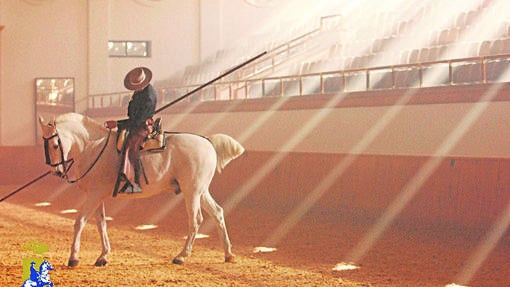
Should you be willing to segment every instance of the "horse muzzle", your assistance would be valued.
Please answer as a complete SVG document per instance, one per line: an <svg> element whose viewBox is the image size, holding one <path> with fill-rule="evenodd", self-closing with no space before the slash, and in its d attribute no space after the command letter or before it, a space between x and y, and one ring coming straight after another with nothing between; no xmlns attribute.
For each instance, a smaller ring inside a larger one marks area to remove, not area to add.
<svg viewBox="0 0 510 287"><path fill-rule="evenodd" d="M57 176L63 179L65 179L67 178L67 174L74 162L73 158L69 160L60 163L54 164L48 164L55 169L52 170L52 175Z"/></svg>
<svg viewBox="0 0 510 287"><path fill-rule="evenodd" d="M65 178L66 172L65 173L63 166L61 165L59 165L55 167L52 171L52 175L57 176L61 178Z"/></svg>

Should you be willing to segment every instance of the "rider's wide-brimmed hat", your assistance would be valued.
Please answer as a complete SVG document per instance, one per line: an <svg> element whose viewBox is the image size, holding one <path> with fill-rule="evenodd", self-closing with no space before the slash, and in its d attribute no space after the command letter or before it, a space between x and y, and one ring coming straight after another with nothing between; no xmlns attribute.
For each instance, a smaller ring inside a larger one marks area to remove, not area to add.
<svg viewBox="0 0 510 287"><path fill-rule="evenodd" d="M132 69L125 77L124 82L124 86L128 89L134 91L139 91L144 89L150 82L152 78L152 74L151 70L145 67L139 67Z"/></svg>

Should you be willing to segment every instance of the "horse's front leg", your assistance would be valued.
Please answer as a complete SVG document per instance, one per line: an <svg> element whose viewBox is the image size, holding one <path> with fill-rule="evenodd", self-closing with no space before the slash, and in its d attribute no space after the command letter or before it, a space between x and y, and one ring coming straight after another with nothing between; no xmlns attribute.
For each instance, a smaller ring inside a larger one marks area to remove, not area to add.
<svg viewBox="0 0 510 287"><path fill-rule="evenodd" d="M95 266L104 266L108 263L106 258L110 251L110 246L108 237L107 232L107 227L105 215L105 211L104 202L102 202L98 208L96 210L96 220L97 228L99 232L101 240L102 246L102 252L100 256L96 259Z"/></svg>
<svg viewBox="0 0 510 287"><path fill-rule="evenodd" d="M74 235L73 242L71 246L71 250L70 257L68 263L68 267L75 267L79 265L79 256L81 236L83 230L86 224L88 219L92 213L96 210L101 202L101 200L94 198L87 197L87 198L80 211L75 221L74 228Z"/></svg>
<svg viewBox="0 0 510 287"><path fill-rule="evenodd" d="M200 200L198 196L192 197L185 201L188 218L188 233L184 247L182 251L173 259L172 263L177 264L184 264L185 258L190 256L192 249L193 244L195 239L198 232L199 227L203 221L203 217L200 208Z"/></svg>

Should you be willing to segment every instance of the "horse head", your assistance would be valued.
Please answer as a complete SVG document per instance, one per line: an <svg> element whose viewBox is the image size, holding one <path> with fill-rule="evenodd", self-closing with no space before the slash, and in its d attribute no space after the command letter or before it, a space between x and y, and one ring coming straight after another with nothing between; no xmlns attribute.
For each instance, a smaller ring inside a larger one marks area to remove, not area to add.
<svg viewBox="0 0 510 287"><path fill-rule="evenodd" d="M105 132L110 136L111 131L101 124L80 114L74 113L67 113L58 116L53 120L45 124L44 119L39 116L39 122L43 135L46 164L54 168L52 174L68 180L68 173L75 160L81 157L89 143L102 141L106 139Z"/></svg>
<svg viewBox="0 0 510 287"><path fill-rule="evenodd" d="M42 132L44 143L44 149L46 161L46 164L54 168L55 169L51 172L55 175L62 177L66 175L67 169L67 157L71 148L71 141L64 137L58 133L57 126L55 119L45 124L43 119L40 115L39 122Z"/></svg>
<svg viewBox="0 0 510 287"><path fill-rule="evenodd" d="M54 270L54 269L50 263L48 261L44 260L41 264L39 268L39 273L42 274L48 271L53 270Z"/></svg>
<svg viewBox="0 0 510 287"><path fill-rule="evenodd" d="M54 270L52 266L48 261L44 260L41 264L39 270L39 277L37 281L37 286L44 286L51 287L54 285L53 284L50 279L49 271L52 270Z"/></svg>

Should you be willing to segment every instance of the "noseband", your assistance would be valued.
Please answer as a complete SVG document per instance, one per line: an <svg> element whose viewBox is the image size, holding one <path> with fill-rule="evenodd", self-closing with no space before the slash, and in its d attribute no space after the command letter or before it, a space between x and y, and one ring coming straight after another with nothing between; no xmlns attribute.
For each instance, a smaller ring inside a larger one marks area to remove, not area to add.
<svg viewBox="0 0 510 287"><path fill-rule="evenodd" d="M60 165L62 165L63 169L63 173L62 177L66 177L67 179L67 174L69 170L74 162L74 158L66 161L64 157L64 153L61 140L57 132L55 132L55 134L47 138L43 136L44 144L44 148L46 165L48 165L52 167L56 167ZM58 146L60 153L60 161L56 163L52 163L50 158L49 149L49 141L56 137L57 139ZM69 165L67 164L70 163Z"/></svg>
<svg viewBox="0 0 510 287"><path fill-rule="evenodd" d="M80 180L88 174L98 161L104 152L108 144L111 132L111 128L108 128L108 134L105 143L97 157L84 173L81 176L74 180L70 180L68 177L68 173L74 163L74 159L65 160L64 153L61 140L59 136L57 131L51 136L47 138L43 136L45 157L46 164L52 167L56 167L62 165L63 169L63 173L60 177L65 178L68 183L74 183ZM56 163L52 163L50 158L49 151L49 141L55 137L57 138L57 142L60 153L60 161Z"/></svg>

